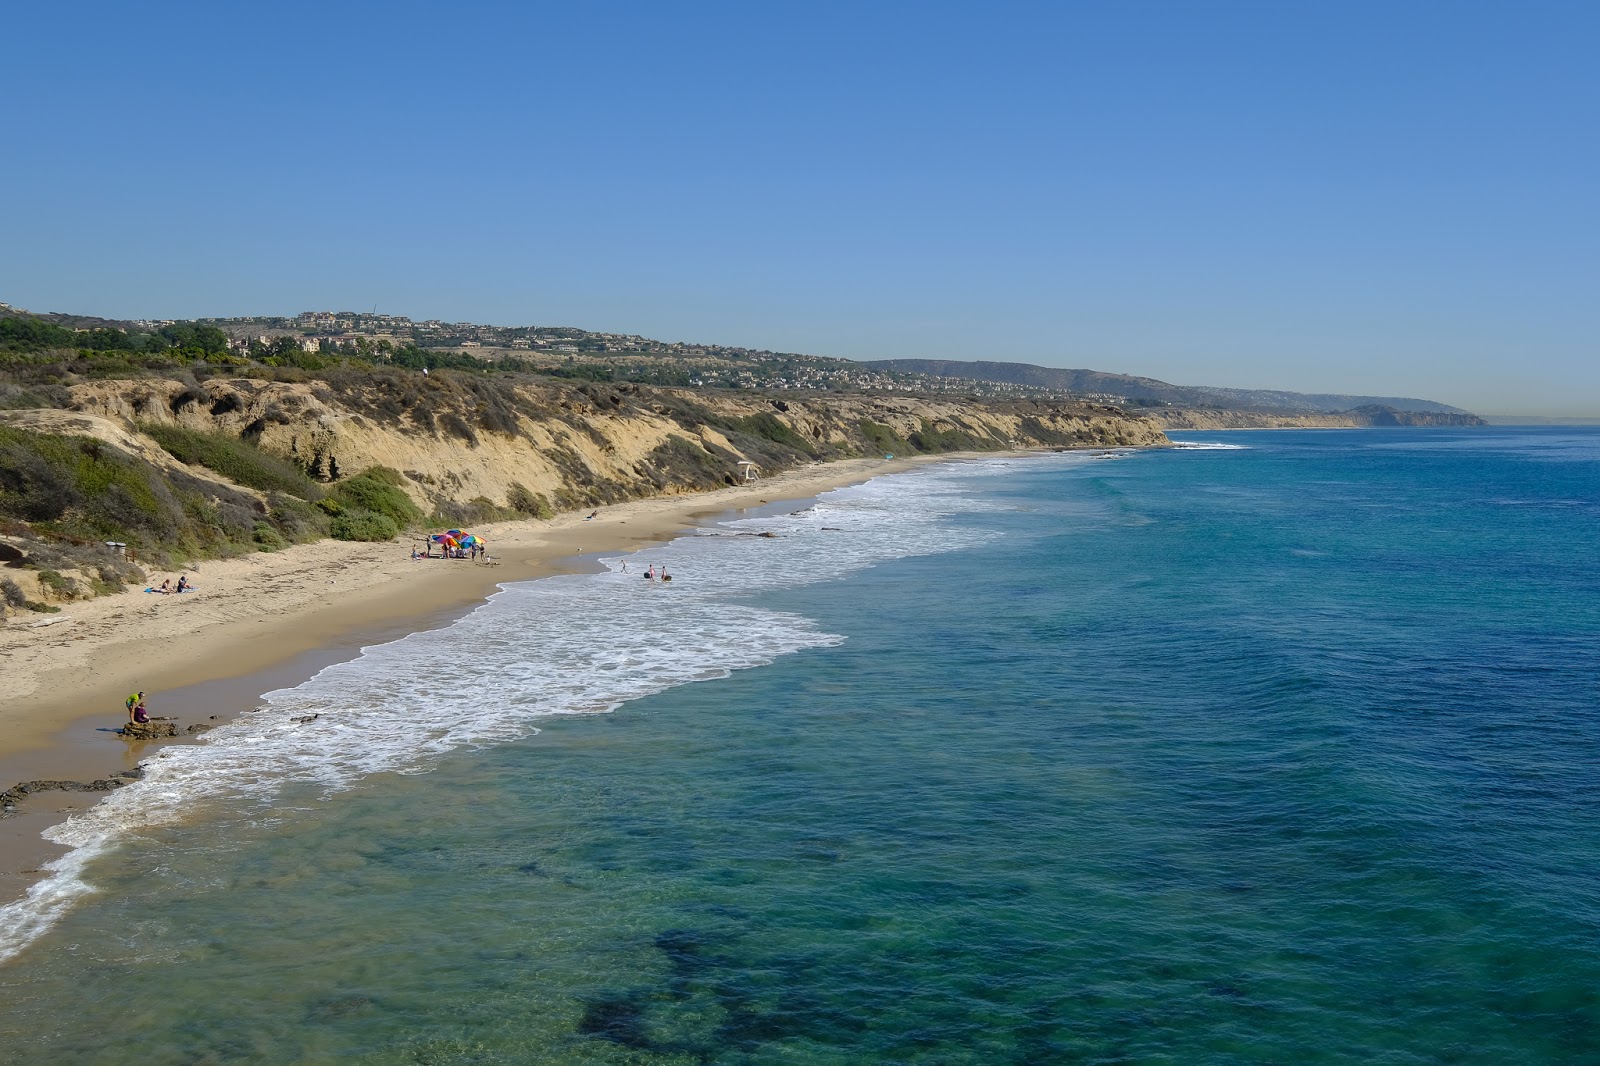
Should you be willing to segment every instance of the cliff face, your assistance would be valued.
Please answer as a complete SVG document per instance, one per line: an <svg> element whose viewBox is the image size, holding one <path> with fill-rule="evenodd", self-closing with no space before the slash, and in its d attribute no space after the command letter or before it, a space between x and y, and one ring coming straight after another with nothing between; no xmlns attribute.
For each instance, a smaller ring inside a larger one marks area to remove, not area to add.
<svg viewBox="0 0 1600 1066"><path fill-rule="evenodd" d="M806 462L870 454L1038 447L1154 446L1168 443L1156 422L1085 404L1017 402L981 403L905 397L768 397L620 385L510 384L462 375L435 374L349 382L283 382L216 378L197 385L167 380L92 382L71 387L73 411L52 413L57 432L89 433L152 457L162 450L136 429L140 423L161 422L248 439L265 451L293 460L321 480L336 480L377 465L403 472L407 491L425 508L443 501L483 499L503 506L517 487L544 495L558 508L574 508L636 496L700 490L739 479L743 460L770 472Z"/></svg>
<svg viewBox="0 0 1600 1066"><path fill-rule="evenodd" d="M1480 426L1489 424L1476 415L1456 412L1430 412L1403 410L1384 405L1372 404L1337 413L1319 414L1276 414L1252 411L1166 408L1150 412L1151 418L1165 429L1189 429L1206 430L1260 428L1349 428L1395 426L1433 427L1444 426Z"/></svg>
<svg viewBox="0 0 1600 1066"><path fill-rule="evenodd" d="M38 610L145 580L144 565L273 550L324 537L384 541L411 525L473 525L518 516L539 517L633 498L700 491L742 481L749 466L764 474L832 459L1039 447L1078 448L1169 444L1156 423L1108 407L1077 403L969 402L921 398L732 393L510 379L503 375L445 372L426 375L379 367L303 380L238 377L85 381L63 388L68 406L0 411L0 612Z"/></svg>
<svg viewBox="0 0 1600 1066"><path fill-rule="evenodd" d="M1251 412L1204 409L1179 409L1173 408L1150 413L1151 417L1166 430L1278 429L1283 428L1356 428L1366 424L1346 415L1275 415Z"/></svg>

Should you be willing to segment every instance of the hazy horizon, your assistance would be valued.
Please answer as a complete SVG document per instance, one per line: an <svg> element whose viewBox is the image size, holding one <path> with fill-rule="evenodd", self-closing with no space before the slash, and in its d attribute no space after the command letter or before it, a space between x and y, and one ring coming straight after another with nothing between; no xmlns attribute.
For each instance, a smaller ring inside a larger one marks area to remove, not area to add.
<svg viewBox="0 0 1600 1066"><path fill-rule="evenodd" d="M1481 412L1599 417L1600 152L1584 134L1600 117L1600 73L1587 58L1600 10L1576 3L1351 5L1316 11L1248 1L1203 7L1154 1L1110 8L1054 5L702 5L681 12L634 4L596 10L489 4L447 13L419 5L276 5L269 13L180 4L19 9L8 22L16 38L61 44L15 51L0 78L15 108L1 191L13 206L0 263L0 298L22 307L115 317L190 318L369 307L418 319L552 325L849 358L986 359L1134 374L1178 384L1426 398Z"/></svg>

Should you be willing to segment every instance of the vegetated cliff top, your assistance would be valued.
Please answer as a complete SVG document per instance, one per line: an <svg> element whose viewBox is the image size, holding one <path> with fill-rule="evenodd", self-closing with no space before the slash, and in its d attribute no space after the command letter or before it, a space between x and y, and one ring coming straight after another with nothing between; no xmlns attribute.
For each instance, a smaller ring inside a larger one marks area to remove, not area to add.
<svg viewBox="0 0 1600 1066"><path fill-rule="evenodd" d="M1331 425L1390 425L1378 411L1373 422L1360 412L1367 407L1461 416L1467 421L1411 422L1404 424L1478 424L1468 412L1427 399L1175 385L1152 378L1093 370L1052 368L1014 362L905 359L859 361L723 345L665 341L567 326L494 326L469 323L415 322L404 316L348 311L201 320L195 323L122 322L56 313L36 317L42 322L69 330L121 329L130 336L166 335L187 343L184 326L220 330L236 347L259 357L293 340L321 351L357 354L361 346L433 352L482 363L576 378L696 387L863 391L939 395L1013 396L1046 399L1079 398L1136 408L1172 407L1249 412L1272 416L1333 415ZM0 316L26 314L0 305Z"/></svg>

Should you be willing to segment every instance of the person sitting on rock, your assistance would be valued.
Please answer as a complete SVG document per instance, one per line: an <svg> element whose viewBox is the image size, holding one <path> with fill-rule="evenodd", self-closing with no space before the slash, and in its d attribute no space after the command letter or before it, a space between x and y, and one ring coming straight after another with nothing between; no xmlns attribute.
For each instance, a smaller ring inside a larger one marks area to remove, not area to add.
<svg viewBox="0 0 1600 1066"><path fill-rule="evenodd" d="M149 722L144 701L144 693L140 691L130 695L125 702L128 711L130 723L144 724Z"/></svg>

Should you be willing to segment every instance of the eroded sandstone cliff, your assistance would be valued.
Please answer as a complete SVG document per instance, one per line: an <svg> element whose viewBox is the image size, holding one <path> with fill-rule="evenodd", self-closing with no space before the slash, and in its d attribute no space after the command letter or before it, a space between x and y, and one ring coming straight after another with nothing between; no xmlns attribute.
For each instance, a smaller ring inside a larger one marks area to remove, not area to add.
<svg viewBox="0 0 1600 1066"><path fill-rule="evenodd" d="M95 435L155 461L176 462L138 428L156 422L236 436L301 465L316 478L331 482L377 465L403 472L408 492L426 509L448 500L484 499L501 506L513 502L516 486L544 496L559 510L633 497L700 490L742 478L741 461L769 472L809 462L868 454L1041 447L1153 446L1168 443L1157 424L1107 407L1075 403L981 403L910 397L769 396L651 388L636 385L508 383L450 374L396 375L345 382L291 382L215 378L193 385L170 380L91 382L71 387L72 411L36 412L29 421L39 428Z"/></svg>

